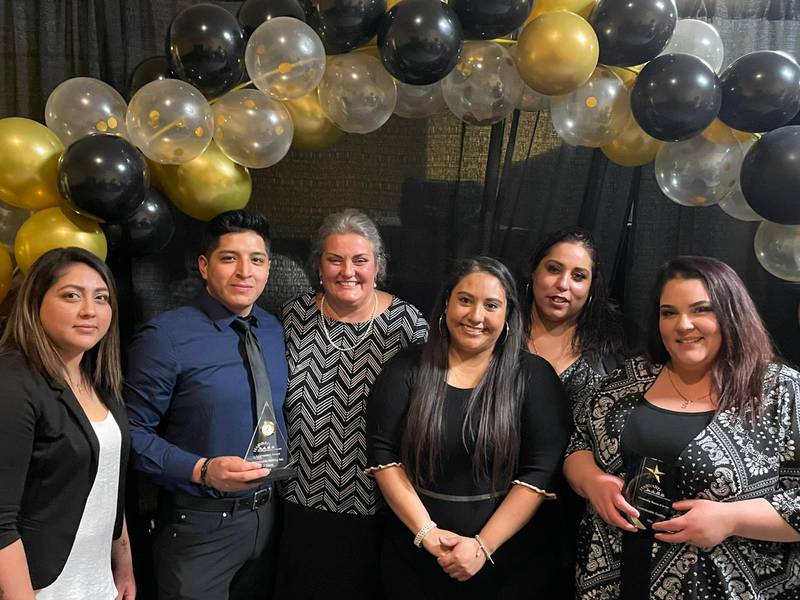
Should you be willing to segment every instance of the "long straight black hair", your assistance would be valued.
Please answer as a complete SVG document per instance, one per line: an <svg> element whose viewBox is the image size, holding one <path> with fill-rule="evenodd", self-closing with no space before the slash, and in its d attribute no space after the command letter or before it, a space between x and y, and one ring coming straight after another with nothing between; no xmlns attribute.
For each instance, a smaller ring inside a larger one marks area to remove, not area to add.
<svg viewBox="0 0 800 600"><path fill-rule="evenodd" d="M419 486L433 481L441 471L441 452L444 427L444 405L447 388L448 355L450 340L444 315L453 290L463 278L473 273L486 273L499 281L506 295L506 333L502 333L495 346L490 364L476 387L472 391L465 410L461 439L466 449L474 442L473 461L473 477L477 480L490 478L494 489L500 489L509 484L517 467L520 442L520 420L524 383L519 369L520 351L524 332L514 280L508 269L497 260L485 256L459 261L446 278L431 317L431 327L428 339L422 350L420 366L410 401L407 423L401 446L402 458L412 481Z"/></svg>
<svg viewBox="0 0 800 600"><path fill-rule="evenodd" d="M622 315L610 301L604 277L600 267L600 258L596 242L589 231L579 227L568 227L547 234L536 246L527 265L527 269L522 278L524 290L523 297L523 316L526 332L525 343L530 334L532 325L531 314L534 306L532 277L535 271L554 246L561 243L569 243L583 247L589 255L592 262L589 298L578 317L572 345L573 352L580 354L587 352L594 352L601 358L623 349L625 335Z"/></svg>

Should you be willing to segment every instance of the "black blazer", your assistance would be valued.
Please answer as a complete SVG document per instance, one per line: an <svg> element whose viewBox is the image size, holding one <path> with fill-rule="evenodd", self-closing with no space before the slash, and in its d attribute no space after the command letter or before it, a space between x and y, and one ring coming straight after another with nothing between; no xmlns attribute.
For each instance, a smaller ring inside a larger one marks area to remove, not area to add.
<svg viewBox="0 0 800 600"><path fill-rule="evenodd" d="M22 538L33 588L40 589L54 582L66 564L98 466L99 446L92 426L71 390L47 380L29 367L23 356L18 353L0 354L0 549ZM118 538L122 532L125 476L130 443L125 411L121 402L104 394L103 399L120 428L122 436L119 485L114 539Z"/></svg>

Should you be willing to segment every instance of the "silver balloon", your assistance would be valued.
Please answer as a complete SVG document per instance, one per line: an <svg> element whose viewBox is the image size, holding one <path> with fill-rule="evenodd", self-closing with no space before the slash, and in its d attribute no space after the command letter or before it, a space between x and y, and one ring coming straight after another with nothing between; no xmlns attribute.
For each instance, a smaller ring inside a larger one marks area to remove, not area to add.
<svg viewBox="0 0 800 600"><path fill-rule="evenodd" d="M500 121L513 111L520 101L524 85L511 55L505 48L494 42L475 41L464 43L460 61L442 82L442 89L445 101L451 112L464 122L475 125L490 125Z"/></svg>
<svg viewBox="0 0 800 600"><path fill-rule="evenodd" d="M550 105L551 97L537 92L523 83L523 91L522 96L517 106L519 110L527 112L537 112L548 109Z"/></svg>
<svg viewBox="0 0 800 600"><path fill-rule="evenodd" d="M728 128L727 132L716 130L714 136L708 136L704 133L684 141L664 144L657 154L655 161L655 173L659 188L673 201L681 205L698 207L715 205L737 186L743 154L739 143Z"/></svg>
<svg viewBox="0 0 800 600"><path fill-rule="evenodd" d="M149 159L162 164L180 164L188 162L201 155L211 142L214 130L213 112L208 102L199 90L188 83L174 79L152 81L139 89L131 99L126 118L129 138Z"/></svg>
<svg viewBox="0 0 800 600"><path fill-rule="evenodd" d="M622 133L630 114L630 93L620 77L606 67L600 66L595 69L589 80L571 93L551 98L550 110L551 119L558 135L567 143L574 146L600 147L609 143Z"/></svg>
<svg viewBox="0 0 800 600"><path fill-rule="evenodd" d="M33 214L31 210L12 206L0 202L0 244L13 250L16 234L21 225Z"/></svg>
<svg viewBox="0 0 800 600"><path fill-rule="evenodd" d="M730 193L723 197L719 202L719 207L728 215L738 220L745 221L759 221L764 220L749 205L744 197L738 178L735 186ZM744 156L752 145L755 143L755 138L751 137L745 141L740 141L740 147ZM740 163L739 172L741 167Z"/></svg>
<svg viewBox="0 0 800 600"><path fill-rule="evenodd" d="M283 104L259 90L243 90L228 92L214 103L215 126L214 139L224 154L238 164L251 168L264 168L274 165L284 157L291 146L293 135L293 124L289 113Z"/></svg>
<svg viewBox="0 0 800 600"><path fill-rule="evenodd" d="M262 91L280 100L296 99L309 93L317 87L325 70L325 52L323 44L316 32L308 25L297 19L290 17L277 17L264 22L252 33L247 45L245 55L245 63L248 75L254 84Z"/></svg>
<svg viewBox="0 0 800 600"><path fill-rule="evenodd" d="M410 85L396 80L397 92L397 102L393 113L404 118L424 118L444 112L447 108L441 90L441 81L428 85Z"/></svg>
<svg viewBox="0 0 800 600"><path fill-rule="evenodd" d="M677 23L672 37L661 54L683 53L693 55L707 63L711 69L718 73L724 63L724 46L717 30L711 25L703 21L692 19L679 19Z"/></svg>
<svg viewBox="0 0 800 600"><path fill-rule="evenodd" d="M66 147L75 141L87 135L98 133L116 134L125 137L126 133L125 118L127 107L124 99L114 88L102 81L86 77L79 77L66 80L57 86L49 96L45 108L45 120L47 127L55 133Z"/></svg>
<svg viewBox="0 0 800 600"><path fill-rule="evenodd" d="M794 282L800 282L800 226L790 226L764 221L759 226L754 237L754 250L759 263L771 274L783 280Z"/></svg>
<svg viewBox="0 0 800 600"><path fill-rule="evenodd" d="M318 89L321 108L327 117L343 131L363 134L377 130L388 120L395 108L397 97L395 81L388 73L378 59L365 53L338 54L329 58L324 75Z"/></svg>
<svg viewBox="0 0 800 600"><path fill-rule="evenodd" d="M730 193L720 200L718 206L727 214L735 219L743 221L759 221L763 219L747 204L738 181L736 186Z"/></svg>

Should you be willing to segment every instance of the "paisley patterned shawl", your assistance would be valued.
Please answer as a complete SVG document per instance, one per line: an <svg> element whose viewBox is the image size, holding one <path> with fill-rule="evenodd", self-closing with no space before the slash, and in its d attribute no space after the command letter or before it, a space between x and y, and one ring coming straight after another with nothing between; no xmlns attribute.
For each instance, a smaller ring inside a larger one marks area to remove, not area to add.
<svg viewBox="0 0 800 600"><path fill-rule="evenodd" d="M676 463L677 484L681 498L698 498L726 502L764 497L791 526L800 529L800 374L788 366L771 364L765 378L763 414L751 426L733 410L720 412L682 451ZM800 598L800 543L763 542L732 536L708 551L686 544L670 544L654 541L652 548L650 597L654 599L675 600L694 598L756 600ZM576 416L576 428L566 453L583 450L592 451L596 462L604 471L623 477L624 469L621 453L621 434L628 417L657 377L662 367L639 357L630 360L620 369L604 380ZM607 526L590 506L580 526L578 545L577 585L580 599L619 599L622 540L621 530Z"/></svg>

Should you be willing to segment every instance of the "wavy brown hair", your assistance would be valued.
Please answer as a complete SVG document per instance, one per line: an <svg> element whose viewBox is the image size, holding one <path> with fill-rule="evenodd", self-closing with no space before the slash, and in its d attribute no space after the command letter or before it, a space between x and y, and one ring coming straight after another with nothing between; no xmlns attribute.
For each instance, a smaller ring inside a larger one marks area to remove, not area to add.
<svg viewBox="0 0 800 600"><path fill-rule="evenodd" d="M496 343L491 361L477 386L472 391L465 410L462 439L465 446L474 441L473 476L477 479L488 477L496 489L505 489L517 468L523 386L519 365L522 340L524 333L514 279L506 267L497 260L485 256L459 261L445 280L432 316L428 340L423 346L419 369L411 395L406 427L401 444L401 453L410 478L417 485L432 482L441 471L441 447L444 428L444 405L447 392L447 380L449 339L443 317L451 292L465 276L478 272L488 274L498 279L506 293L506 311L507 335Z"/></svg>
<svg viewBox="0 0 800 600"><path fill-rule="evenodd" d="M67 386L65 365L57 349L43 328L39 315L44 296L70 266L83 264L93 269L103 280L109 291L109 303L112 315L108 333L92 348L85 352L80 366L83 376L98 390L110 392L117 400L121 400L122 380L120 361L120 342L118 328L118 310L117 295L113 276L105 263L93 254L80 248L70 247L50 250L37 259L23 280L13 304L0 341L0 353L16 350L21 352L31 367L49 380Z"/></svg>
<svg viewBox="0 0 800 600"><path fill-rule="evenodd" d="M694 279L702 281L707 288L713 310L719 324L722 340L719 352L711 368L711 386L718 399L717 412L734 409L750 419L760 415L763 404L764 379L769 363L776 359L771 339L743 282L733 269L723 262L715 258L694 256L680 256L670 260L661 267L657 277L648 325L648 348L650 359L654 362L663 364L670 358L659 332L660 298L666 283L674 279Z"/></svg>

